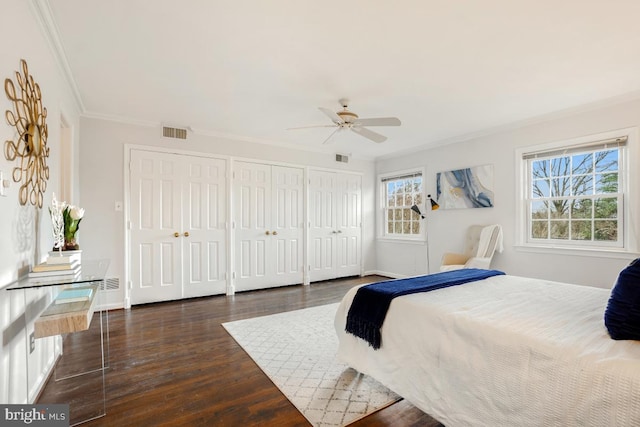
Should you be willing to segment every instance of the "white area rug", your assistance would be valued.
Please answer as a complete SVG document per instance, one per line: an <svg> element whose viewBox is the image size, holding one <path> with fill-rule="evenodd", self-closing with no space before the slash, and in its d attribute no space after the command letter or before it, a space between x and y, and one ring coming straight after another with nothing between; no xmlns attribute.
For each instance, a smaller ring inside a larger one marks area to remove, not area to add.
<svg viewBox="0 0 640 427"><path fill-rule="evenodd" d="M344 426L395 402L401 398L373 379L357 372L337 360L338 341L334 327L334 318L338 303L226 323L225 328L300 412L315 426Z"/></svg>

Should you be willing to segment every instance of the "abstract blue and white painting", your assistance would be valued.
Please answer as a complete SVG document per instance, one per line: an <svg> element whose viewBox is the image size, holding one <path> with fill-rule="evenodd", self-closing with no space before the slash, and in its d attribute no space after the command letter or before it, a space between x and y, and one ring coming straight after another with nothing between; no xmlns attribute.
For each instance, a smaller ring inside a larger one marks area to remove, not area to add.
<svg viewBox="0 0 640 427"><path fill-rule="evenodd" d="M482 165L468 168L437 173L437 201L441 208L446 209L471 208L485 208L494 206L493 175L493 165Z"/></svg>

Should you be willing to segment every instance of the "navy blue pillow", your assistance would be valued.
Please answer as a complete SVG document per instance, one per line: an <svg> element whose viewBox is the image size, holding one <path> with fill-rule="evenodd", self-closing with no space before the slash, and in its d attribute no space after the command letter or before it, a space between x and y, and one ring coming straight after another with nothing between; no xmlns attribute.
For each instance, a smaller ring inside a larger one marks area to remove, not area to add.
<svg viewBox="0 0 640 427"><path fill-rule="evenodd" d="M640 340L640 257L631 262L625 269L620 272L616 283L613 289L605 312L604 321L610 336L616 340Z"/></svg>

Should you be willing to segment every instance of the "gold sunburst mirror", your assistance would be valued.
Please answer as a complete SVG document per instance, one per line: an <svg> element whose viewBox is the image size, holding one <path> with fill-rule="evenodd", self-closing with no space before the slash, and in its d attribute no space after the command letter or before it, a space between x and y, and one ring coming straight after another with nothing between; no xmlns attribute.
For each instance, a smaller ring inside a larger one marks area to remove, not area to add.
<svg viewBox="0 0 640 427"><path fill-rule="evenodd" d="M18 164L13 170L12 176L14 181L21 184L19 191L19 200L21 205L31 204L41 208L43 204L43 195L46 190L49 171L47 164L47 159L49 152L47 145L48 130L46 122L47 110L42 105L41 93L40 88L29 73L26 61L21 59L21 71L16 71L16 80L19 87L19 93L10 78L5 79L5 91L8 98L13 104L13 110L6 110L6 118L8 123L16 128L17 136L16 141L9 140L5 141L5 158L10 161L18 160Z"/></svg>

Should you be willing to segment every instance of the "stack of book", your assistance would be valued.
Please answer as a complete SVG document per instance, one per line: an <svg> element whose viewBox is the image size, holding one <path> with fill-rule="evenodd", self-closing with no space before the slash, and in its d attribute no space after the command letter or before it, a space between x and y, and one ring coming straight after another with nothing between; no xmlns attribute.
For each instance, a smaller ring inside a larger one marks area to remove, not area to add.
<svg viewBox="0 0 640 427"><path fill-rule="evenodd" d="M80 252L75 250L73 254L65 254L66 250L62 255L58 252L51 252L46 262L36 265L29 274L29 279L46 280L62 279L67 280L79 278L81 275L81 267Z"/></svg>

